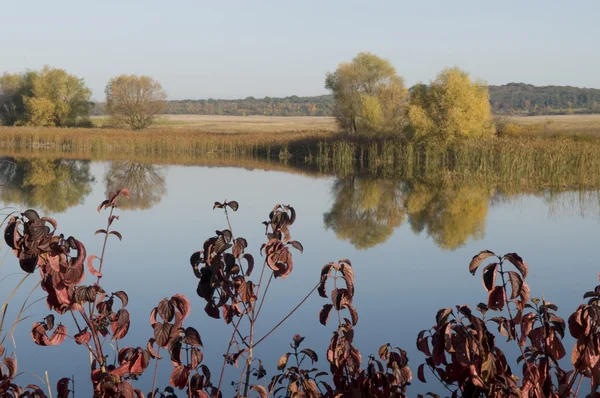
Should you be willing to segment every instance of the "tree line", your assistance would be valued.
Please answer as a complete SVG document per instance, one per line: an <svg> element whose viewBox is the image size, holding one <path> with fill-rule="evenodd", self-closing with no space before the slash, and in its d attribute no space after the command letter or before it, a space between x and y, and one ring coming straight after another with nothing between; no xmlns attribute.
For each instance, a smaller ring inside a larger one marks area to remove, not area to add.
<svg viewBox="0 0 600 398"><path fill-rule="evenodd" d="M558 114L587 114L600 113L600 89L584 88L568 86L538 86L522 83L509 83L505 85L492 85L488 87L492 112L498 114L546 115ZM236 99L232 100L222 99L203 99L167 100L165 114L172 114L251 116L332 116L336 104L332 94L305 97L299 96L254 98ZM92 115L105 115L105 102L96 102L92 110ZM409 88L409 92L413 90L414 86Z"/></svg>
<svg viewBox="0 0 600 398"><path fill-rule="evenodd" d="M489 87L481 82L472 82L466 73L456 68L445 69L431 84L417 84L408 90L389 62L370 53L360 53L352 62L340 64L336 72L326 75L326 86L333 94L312 97L256 98L252 97L236 100L167 100L167 95L160 83L148 76L122 75L109 80L105 90L105 101L91 102L91 91L82 79L63 70L46 66L40 70L13 74L5 73L0 76L0 125L10 125L77 127L91 127L90 115L109 115L108 124L114 127L126 127L136 130L150 126L159 114L190 114L248 116L252 115L273 116L335 116L345 131L397 132L410 125L410 134L418 136L435 125L456 117L462 111L468 109L471 116L488 120L488 111L500 114L539 114L600 113L600 90L563 86L538 87L521 83ZM467 108L454 107L452 112L447 109L451 104L439 100L436 106L433 102L446 89L452 91L454 105L462 101ZM454 119L456 129L465 130L459 121ZM487 105L477 102L486 96ZM483 134L490 129L477 128ZM472 91L464 90L472 83Z"/></svg>

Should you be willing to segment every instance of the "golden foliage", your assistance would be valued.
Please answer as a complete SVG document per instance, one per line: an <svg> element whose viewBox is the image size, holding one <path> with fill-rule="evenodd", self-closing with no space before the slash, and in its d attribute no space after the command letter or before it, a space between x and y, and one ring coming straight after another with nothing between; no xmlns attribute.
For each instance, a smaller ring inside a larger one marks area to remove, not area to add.
<svg viewBox="0 0 600 398"><path fill-rule="evenodd" d="M491 114L487 84L477 81L473 82L467 73L457 68L448 68L443 70L429 86L417 85L411 94L408 115L412 137L416 139L434 138L444 140L448 140L459 137L479 137L492 135L494 131Z"/></svg>
<svg viewBox="0 0 600 398"><path fill-rule="evenodd" d="M328 73L326 79L326 88L332 91L336 102L335 116L343 130L368 136L385 134L400 133L404 125L404 111L406 98L408 92L401 77L397 76L395 68L388 61L369 53L362 53L358 54L350 63L341 63L334 73Z"/></svg>

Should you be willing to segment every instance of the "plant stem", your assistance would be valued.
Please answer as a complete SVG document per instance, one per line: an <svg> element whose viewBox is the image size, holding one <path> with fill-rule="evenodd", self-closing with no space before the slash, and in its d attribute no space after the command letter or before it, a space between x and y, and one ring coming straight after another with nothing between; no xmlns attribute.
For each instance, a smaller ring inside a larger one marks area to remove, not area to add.
<svg viewBox="0 0 600 398"><path fill-rule="evenodd" d="M506 289L506 283L503 268L503 262L501 259L500 264L500 273L502 280L503 285L502 287L504 291L504 296L505 302L511 323L514 324L512 313L510 306L510 301L509 301ZM521 345L519 342L518 336L515 336L515 340L520 351L524 361L527 365L527 370L533 378L533 374L531 370L531 365L528 361ZM516 327L515 329L515 335L516 333Z"/></svg>
<svg viewBox="0 0 600 398"><path fill-rule="evenodd" d="M320 281L302 300L296 307L292 310L277 324L265 335L254 344L253 347L255 347L263 341L288 319L298 308L304 304L304 303L320 285Z"/></svg>
<svg viewBox="0 0 600 398"><path fill-rule="evenodd" d="M160 353L160 346L158 346L157 355L154 373L153 378L152 392L152 396L150 397L154 398L155 396L155 389L156 385L158 368L159 364L159 359L158 357Z"/></svg>
<svg viewBox="0 0 600 398"><path fill-rule="evenodd" d="M239 324L241 323L242 317L240 316L236 325L235 325L229 342L227 351L224 357L223 363L221 371L218 385L217 390L220 391L221 386L227 361L227 357L229 354L235 338L236 330L238 330Z"/></svg>

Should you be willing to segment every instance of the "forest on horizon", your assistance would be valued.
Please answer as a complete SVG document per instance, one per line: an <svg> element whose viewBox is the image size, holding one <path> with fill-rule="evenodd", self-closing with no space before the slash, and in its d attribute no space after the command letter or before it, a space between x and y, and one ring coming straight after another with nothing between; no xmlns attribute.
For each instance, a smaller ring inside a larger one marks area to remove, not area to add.
<svg viewBox="0 0 600 398"><path fill-rule="evenodd" d="M600 89L584 88L569 86L538 86L522 83L509 83L504 85L490 85L489 89L492 112L498 114L533 115L583 114L600 113ZM202 99L168 100L165 114L225 115L234 116L249 116L253 115L270 116L333 116L334 104L333 94L326 95L301 97L296 95L285 97L268 97L260 98L248 97L244 99L227 100L219 99ZM104 115L104 103L99 102L94 104L91 115Z"/></svg>

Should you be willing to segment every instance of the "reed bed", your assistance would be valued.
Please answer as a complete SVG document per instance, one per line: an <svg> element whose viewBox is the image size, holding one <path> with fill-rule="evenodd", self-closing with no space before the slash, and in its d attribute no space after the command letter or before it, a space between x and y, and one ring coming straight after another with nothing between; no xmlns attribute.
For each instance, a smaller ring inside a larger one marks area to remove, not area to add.
<svg viewBox="0 0 600 398"><path fill-rule="evenodd" d="M0 128L0 151L7 152L46 154L63 157L71 155L98 160L119 158L131 160L137 158L149 162L196 164L217 163L245 167L243 162L267 169L282 168L287 171L294 169L316 174L333 174L344 177L363 174L413 178L435 178L446 175L467 179L476 177L494 182L554 187L566 186L581 188L600 188L600 139L579 140L575 137L496 137L487 139L465 140L451 144L428 143L424 144L412 143L397 139L382 139L374 140L352 139L330 131L299 131L276 133L220 134L168 129L154 129L143 133L120 130L98 129L68 129Z"/></svg>

